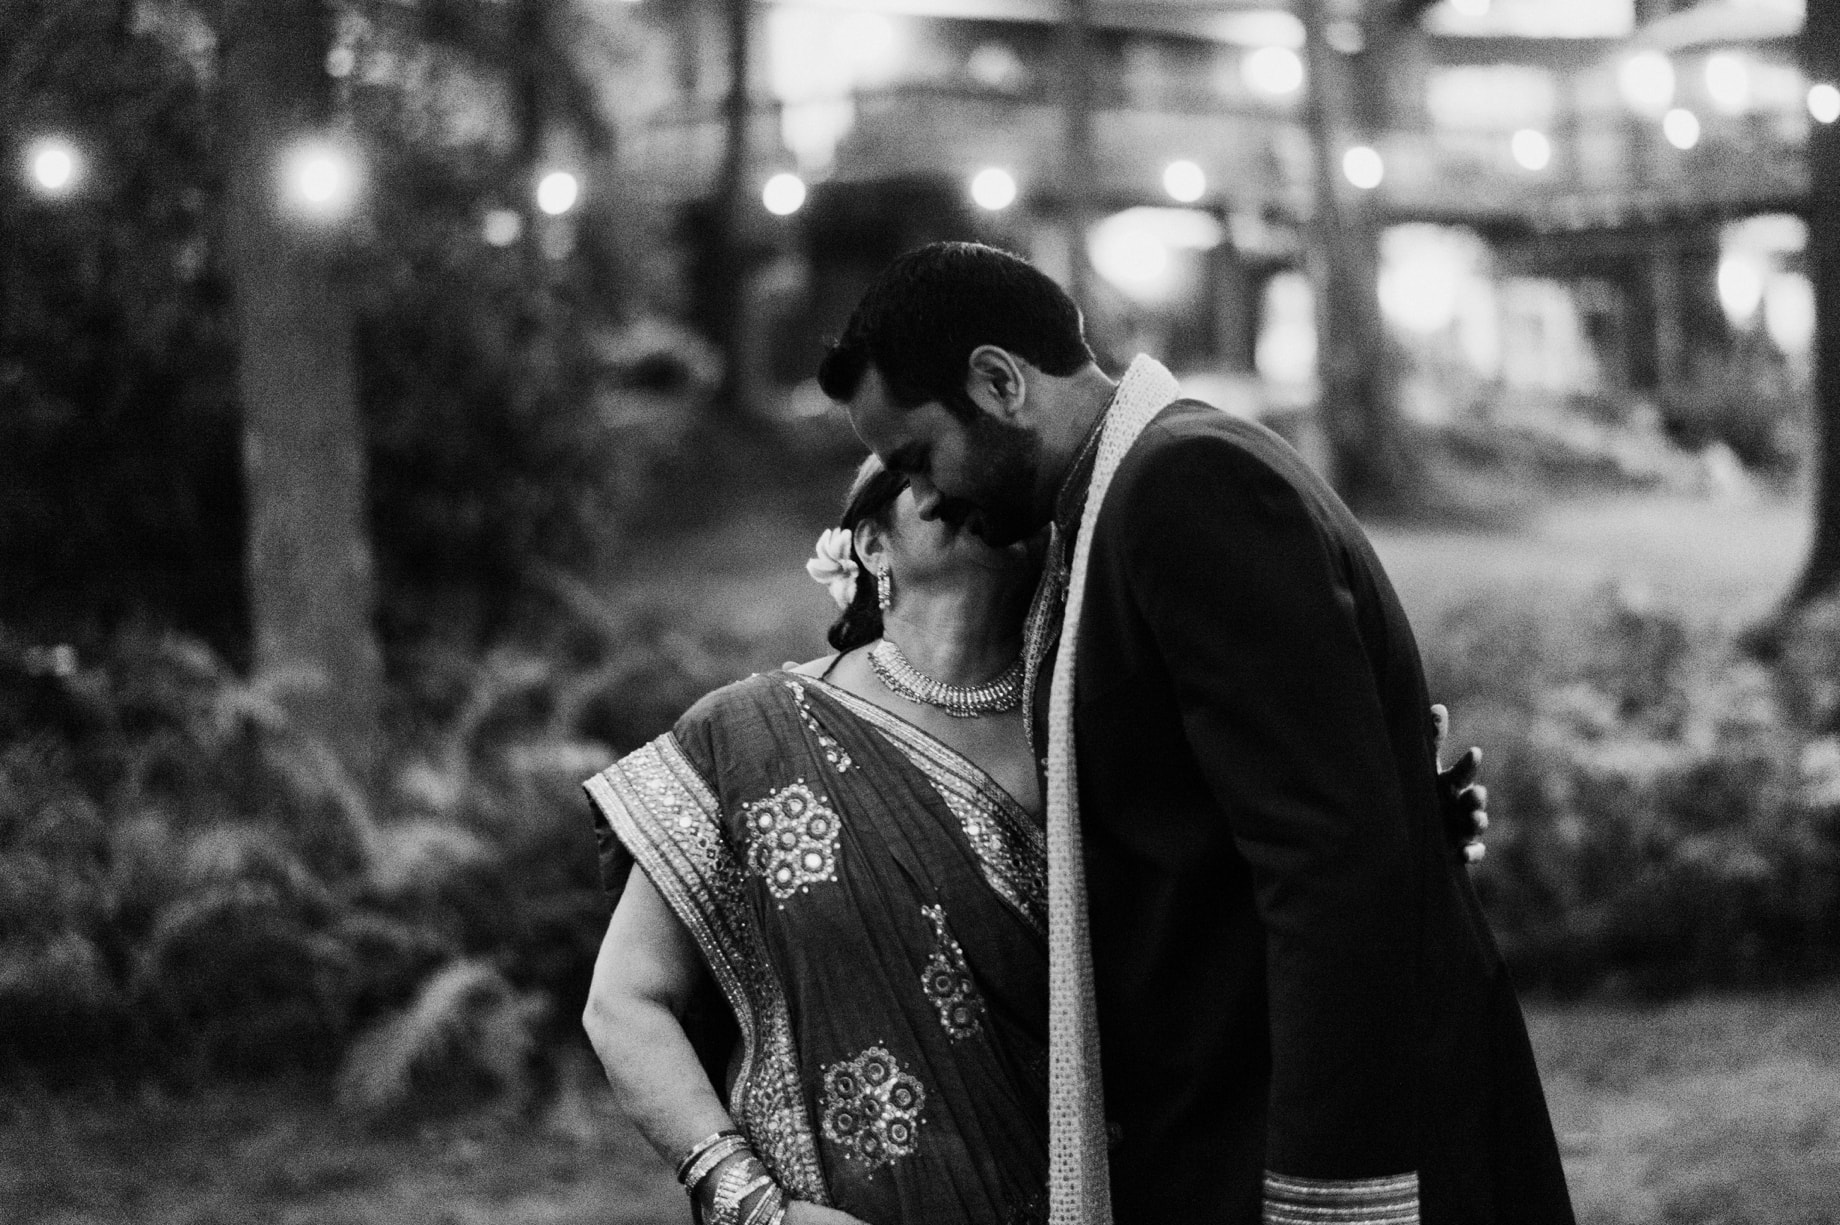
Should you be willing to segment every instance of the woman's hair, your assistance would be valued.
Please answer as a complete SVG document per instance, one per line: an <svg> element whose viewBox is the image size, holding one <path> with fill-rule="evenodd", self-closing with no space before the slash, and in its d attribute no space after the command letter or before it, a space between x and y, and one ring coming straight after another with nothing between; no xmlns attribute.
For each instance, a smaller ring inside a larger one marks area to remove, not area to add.
<svg viewBox="0 0 1840 1225"><path fill-rule="evenodd" d="M904 476L885 467L877 457L870 455L860 466L846 498L839 525L853 534L858 524L866 520L876 523L885 530L893 525L893 504L908 484ZM883 628L874 575L858 554L852 541L851 558L858 566L852 599L827 634L828 643L838 652L847 652L881 638Z"/></svg>

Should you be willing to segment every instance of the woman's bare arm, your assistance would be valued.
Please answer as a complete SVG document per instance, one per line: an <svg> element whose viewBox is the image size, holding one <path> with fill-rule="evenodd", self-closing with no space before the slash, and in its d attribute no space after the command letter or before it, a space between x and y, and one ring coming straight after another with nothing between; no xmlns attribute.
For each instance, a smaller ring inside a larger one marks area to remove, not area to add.
<svg viewBox="0 0 1840 1225"><path fill-rule="evenodd" d="M635 867L615 909L598 954L583 1022L616 1096L639 1131L667 1162L674 1163L694 1144L733 1125L680 1023L682 1014L705 972L693 939L642 871ZM790 1204L787 1225L864 1225L856 1217L797 1201Z"/></svg>
<svg viewBox="0 0 1840 1225"><path fill-rule="evenodd" d="M694 1143L733 1124L683 1029L680 1019L705 971L692 937L641 870L635 867L615 909L598 954L583 1023L621 1105L640 1132L667 1161L675 1163Z"/></svg>

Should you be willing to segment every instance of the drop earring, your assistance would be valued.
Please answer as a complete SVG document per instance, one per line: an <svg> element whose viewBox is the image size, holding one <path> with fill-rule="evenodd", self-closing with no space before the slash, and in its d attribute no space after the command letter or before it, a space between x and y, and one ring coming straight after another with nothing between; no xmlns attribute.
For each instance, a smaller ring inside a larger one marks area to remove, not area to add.
<svg viewBox="0 0 1840 1225"><path fill-rule="evenodd" d="M892 573L890 567L884 565L876 569L877 604L884 613L891 607L892 599Z"/></svg>

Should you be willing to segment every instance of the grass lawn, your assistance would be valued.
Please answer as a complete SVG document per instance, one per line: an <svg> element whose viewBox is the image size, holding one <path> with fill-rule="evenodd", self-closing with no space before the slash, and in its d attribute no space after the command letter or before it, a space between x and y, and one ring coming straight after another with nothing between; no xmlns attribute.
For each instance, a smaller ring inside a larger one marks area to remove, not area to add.
<svg viewBox="0 0 1840 1225"><path fill-rule="evenodd" d="M369 1137L311 1098L261 1090L218 1091L187 1102L145 1101L109 1106L60 1103L12 1107L0 1125L0 1217L13 1225L535 1225L684 1225L685 1201L653 1154L610 1109L605 1091L586 1081L536 1123L449 1125L417 1135ZM1580 1217L1588 1225L1824 1225L1840 1220L1840 990L1810 994L1694 1000L1663 1006L1531 1004L1529 1014Z"/></svg>

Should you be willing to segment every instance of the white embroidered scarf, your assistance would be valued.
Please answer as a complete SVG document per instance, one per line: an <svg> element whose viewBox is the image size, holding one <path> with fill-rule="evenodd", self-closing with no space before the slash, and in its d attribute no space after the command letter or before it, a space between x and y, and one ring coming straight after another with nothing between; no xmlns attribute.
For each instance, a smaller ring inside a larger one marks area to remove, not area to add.
<svg viewBox="0 0 1840 1225"><path fill-rule="evenodd" d="M1085 871L1079 818L1073 711L1078 629L1094 530L1107 487L1120 462L1148 423L1181 393L1174 377L1155 360L1140 355L1129 367L1108 408L1076 540L1058 649L1053 666L1048 715L1047 807L1049 923L1049 1225L1112 1225L1108 1149L1094 992Z"/></svg>

